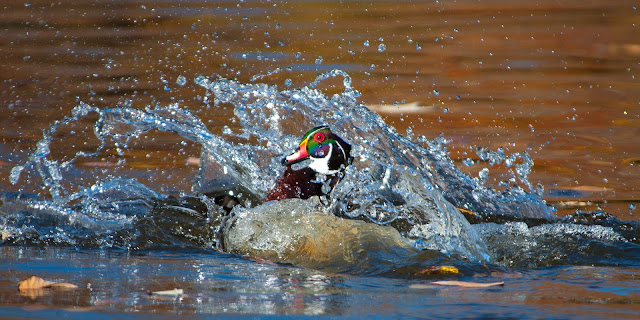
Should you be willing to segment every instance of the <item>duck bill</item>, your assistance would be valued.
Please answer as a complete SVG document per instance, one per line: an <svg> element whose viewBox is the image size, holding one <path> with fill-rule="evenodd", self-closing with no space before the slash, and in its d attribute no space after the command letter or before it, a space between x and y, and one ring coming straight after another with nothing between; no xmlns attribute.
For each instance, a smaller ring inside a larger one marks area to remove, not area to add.
<svg viewBox="0 0 640 320"><path fill-rule="evenodd" d="M306 140L299 145L299 149L292 154L286 157L282 160L282 164L286 166L294 164L305 160L309 158L309 154L306 150Z"/></svg>

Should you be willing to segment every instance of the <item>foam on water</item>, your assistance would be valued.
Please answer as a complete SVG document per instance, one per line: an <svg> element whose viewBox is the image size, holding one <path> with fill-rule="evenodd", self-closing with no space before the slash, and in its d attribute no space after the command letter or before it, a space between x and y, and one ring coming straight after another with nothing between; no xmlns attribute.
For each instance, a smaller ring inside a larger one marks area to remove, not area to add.
<svg viewBox="0 0 640 320"><path fill-rule="evenodd" d="M491 223L479 224L473 226L491 249L492 260L496 263L510 267L531 268L542 266L561 265L627 265L631 261L637 261L640 255L636 245L630 243L618 233L611 228L598 225L580 225L564 223L557 223L532 227L522 222L510 222L502 225Z"/></svg>
<svg viewBox="0 0 640 320"><path fill-rule="evenodd" d="M197 77L194 82L207 90L204 107L232 106L239 129L224 128L222 136L211 133L198 117L186 107L175 104L137 109L126 107L101 109L82 103L75 108L72 115L52 124L29 157L11 171L11 182L18 185L22 171L31 171L40 176L51 197L7 202L0 209L8 213L11 205L22 207L2 216L3 240L10 243L50 243L37 240L46 231L46 237L71 245L121 246L128 248L149 248L149 243L179 246L217 246L225 215L222 208L200 194L211 190L239 188L250 201L235 209L235 219L269 213L270 207L259 203L283 169L280 164L281 157L295 148L301 136L312 126L326 125L353 145L354 163L347 168L345 179L332 191L331 198L321 209L298 205L298 209L309 214L320 209L322 213L394 227L412 248L437 250L446 254L457 254L474 261L488 261L491 255L483 240L455 207L471 210L481 217L501 216L516 219L528 218L549 221L556 219L541 198L540 189L532 188L527 178L533 163L527 154L504 155L502 149L495 152L482 149L478 153L493 162L502 162L516 168L518 178L530 191L514 185L500 192L483 185L480 179L470 177L458 169L447 155L445 138L431 140L424 137L401 136L379 116L357 102L358 92L351 87L350 77L344 71L334 70L320 75L308 86L280 91L275 85L247 84L221 78ZM126 150L132 140L153 130L173 132L202 146L199 172L194 178L192 199L197 199L196 204L182 202L159 193L138 182L116 176L98 181L72 192L61 183L77 158L96 156L110 141L121 151ZM95 153L78 152L66 162L49 160L51 142L58 127L78 121L91 114L99 115L93 129L100 143ZM344 91L329 97L315 88L329 77L343 77ZM25 224L24 217L35 212L42 216L65 217L53 223ZM282 243L282 239L261 239L261 243ZM21 236L26 230L30 232L29 241Z"/></svg>

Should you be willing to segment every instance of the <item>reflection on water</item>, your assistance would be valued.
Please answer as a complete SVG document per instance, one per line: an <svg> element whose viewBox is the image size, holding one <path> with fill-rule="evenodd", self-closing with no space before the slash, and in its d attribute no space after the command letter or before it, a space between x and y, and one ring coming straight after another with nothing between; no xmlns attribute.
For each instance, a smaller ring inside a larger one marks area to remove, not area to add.
<svg viewBox="0 0 640 320"><path fill-rule="evenodd" d="M411 282L397 279L360 277L324 273L307 269L269 265L212 252L195 253L153 252L133 255L111 251L78 251L71 249L6 247L1 249L4 258L0 264L0 310L4 316L50 318L63 316L138 315L138 317L184 314L193 315L324 315L412 317L423 317L427 314L432 317L485 317L496 318L516 316L520 318L538 317L553 318L577 317L584 318L633 318L637 316L638 284L635 278L639 270L632 268L569 267L528 271L521 274L509 274L488 279L507 281L506 287L490 289L467 289L440 287L409 289ZM80 285L80 290L62 293L50 292L35 298L18 295L15 284L35 271L54 280L63 280ZM185 294L178 296L154 296L148 292L182 288Z"/></svg>

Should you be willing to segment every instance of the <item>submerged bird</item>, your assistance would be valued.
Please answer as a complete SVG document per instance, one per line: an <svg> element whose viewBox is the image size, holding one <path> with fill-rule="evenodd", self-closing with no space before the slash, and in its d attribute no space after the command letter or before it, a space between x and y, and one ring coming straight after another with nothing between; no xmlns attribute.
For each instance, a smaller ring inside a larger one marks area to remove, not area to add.
<svg viewBox="0 0 640 320"><path fill-rule="evenodd" d="M268 192L265 201L278 200L293 198L307 199L313 196L328 196L331 191L344 176L344 171L353 159L350 154L352 146L330 130L329 126L320 126L312 129L304 135L296 151L283 159L281 163L287 167L282 176L277 179L274 188ZM293 170L292 165L307 160L311 161L308 166L298 170Z"/></svg>

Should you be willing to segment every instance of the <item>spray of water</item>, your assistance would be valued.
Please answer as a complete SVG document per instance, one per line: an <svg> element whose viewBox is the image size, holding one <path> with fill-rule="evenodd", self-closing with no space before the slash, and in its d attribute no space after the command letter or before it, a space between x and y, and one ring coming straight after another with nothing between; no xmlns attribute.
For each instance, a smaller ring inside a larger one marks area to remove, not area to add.
<svg viewBox="0 0 640 320"><path fill-rule="evenodd" d="M434 139L405 137L399 134L379 116L357 102L358 92L352 88L350 76L339 69L319 75L309 86L295 89L279 90L275 85L247 84L221 78L197 77L194 82L207 90L207 97L213 96L213 106L231 105L241 128L235 132L226 127L222 135L212 134L197 116L188 109L175 104L137 109L126 107L100 109L83 103L74 108L72 115L53 123L25 162L13 168L10 181L17 185L24 170L34 171L40 176L52 199L33 202L39 204L45 203L63 211L104 220L107 216L121 214L120 218L112 219L122 229L140 219L140 212L149 207L148 203L167 198L145 186L126 179L100 181L77 192L68 192L61 182L77 158L95 156L111 140L119 151L126 150L131 140L153 130L173 132L202 146L200 169L194 180L194 195L201 191L213 181L226 188L238 186L258 199L264 195L282 170L279 160L283 154L294 149L300 136L310 128L319 125L327 125L353 145L354 164L347 168L345 179L333 190L331 201L324 210L332 214L394 227L414 248L439 250L448 254L460 254L473 260L486 261L489 256L484 243L455 207L461 207L485 216L496 215L550 219L554 218L537 192L515 187L498 192L461 172L448 157L443 138ZM78 152L71 159L61 163L48 158L53 135L59 126L77 121L91 114L98 114L93 130L101 144L94 153ZM519 179L531 189L527 176L533 163L527 154L508 157L501 155L497 160L515 164L517 159L524 159L517 167ZM343 77L344 91L329 97L316 87L330 77ZM127 201L139 203L136 211L108 210ZM94 233L101 236L110 232L96 229ZM82 205L81 211L69 209L78 203ZM230 137L242 142L229 143ZM212 103L208 97L204 103Z"/></svg>

